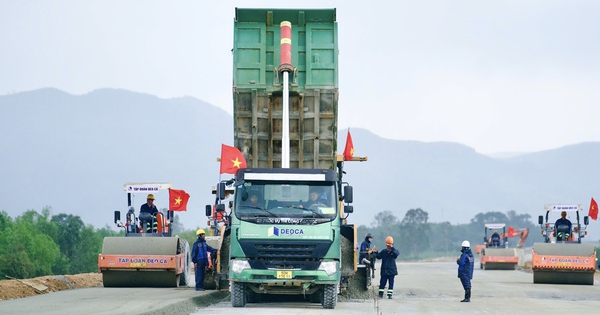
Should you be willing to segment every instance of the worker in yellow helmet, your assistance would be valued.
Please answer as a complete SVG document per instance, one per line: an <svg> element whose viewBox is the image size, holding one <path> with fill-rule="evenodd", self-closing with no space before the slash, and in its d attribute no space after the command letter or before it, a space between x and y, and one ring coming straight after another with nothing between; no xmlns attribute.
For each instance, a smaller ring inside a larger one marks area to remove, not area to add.
<svg viewBox="0 0 600 315"><path fill-rule="evenodd" d="M155 198L153 194L147 194L147 203L142 204L140 208L140 216L143 217L142 213L149 213L151 217L148 217L147 225L146 232L149 233L156 233L158 230L158 223L156 219L156 215L158 212L158 210L154 203Z"/></svg>
<svg viewBox="0 0 600 315"><path fill-rule="evenodd" d="M376 253L376 258L382 260L380 271L379 298L383 298L384 293L386 284L388 284L388 288L387 293L388 299L392 299L395 275L398 275L396 264L396 259L399 255L399 251L393 247L394 243L393 237L389 236L385 239L386 245L386 249Z"/></svg>
<svg viewBox="0 0 600 315"><path fill-rule="evenodd" d="M206 233L204 229L198 229L196 233L197 239L194 243L192 247L192 262L194 263L195 277L195 283L196 281L195 290L198 291L205 291L204 286L205 270L208 265L208 251L214 256L218 251L217 249L213 248L206 243L205 236Z"/></svg>

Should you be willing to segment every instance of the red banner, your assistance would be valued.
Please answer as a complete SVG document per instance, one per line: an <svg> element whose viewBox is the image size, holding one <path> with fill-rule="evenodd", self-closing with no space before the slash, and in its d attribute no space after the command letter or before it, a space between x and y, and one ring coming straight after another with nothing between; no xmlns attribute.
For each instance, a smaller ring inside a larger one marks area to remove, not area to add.
<svg viewBox="0 0 600 315"><path fill-rule="evenodd" d="M348 130L346 142L344 151L343 153L345 162L346 161L351 160L354 154L354 148L352 138L349 130Z"/></svg>
<svg viewBox="0 0 600 315"><path fill-rule="evenodd" d="M514 237L514 233L515 229L514 228L509 226L508 229L507 233L507 237Z"/></svg>
<svg viewBox="0 0 600 315"><path fill-rule="evenodd" d="M588 215L591 219L596 220L598 219L598 206L594 198L591 198L591 201Z"/></svg>
<svg viewBox="0 0 600 315"><path fill-rule="evenodd" d="M186 211L187 209L187 203L189 199L190 195L183 190L169 189L169 210L178 211Z"/></svg>
<svg viewBox="0 0 600 315"><path fill-rule="evenodd" d="M229 146L222 144L220 167L220 174L226 173L231 174L236 174L240 168L246 168L247 164L245 159L243 155L237 148Z"/></svg>

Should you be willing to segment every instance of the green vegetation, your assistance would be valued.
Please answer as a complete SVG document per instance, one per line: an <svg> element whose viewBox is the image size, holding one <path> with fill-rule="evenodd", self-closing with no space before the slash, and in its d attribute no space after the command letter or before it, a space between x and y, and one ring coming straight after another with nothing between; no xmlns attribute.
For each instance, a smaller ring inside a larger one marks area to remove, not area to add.
<svg viewBox="0 0 600 315"><path fill-rule="evenodd" d="M5 211L0 212L0 280L8 276L19 278L29 278L39 276L97 272L97 258L102 249L103 238L107 236L122 236L123 232L116 232L109 226L99 229L83 222L79 216L63 214L51 215L51 208L44 208L41 214L33 210L29 210L13 220ZM429 223L428 212L418 208L408 210L401 221L390 211L383 211L375 215L372 226L359 225L358 230L359 236L357 240L359 244L363 241L363 236L368 232L374 233L374 245L381 249L385 248L385 238L389 235L394 237L396 247L400 252L400 260L416 260L458 255L461 242L466 239L470 241L473 248L483 241L484 223L504 223L517 229L530 228L530 234L525 246L531 246L534 241L543 241L537 232L539 228L530 221L530 216L526 214L519 215L514 211L510 211L505 214L498 212L479 213L467 224L459 224L453 225L449 222ZM174 223L174 233L192 244L196 239L195 230L184 230L182 225ZM518 241L518 237L509 239L509 243L513 248ZM175 215L175 223L180 221ZM600 248L595 248L600 255Z"/></svg>
<svg viewBox="0 0 600 315"><path fill-rule="evenodd" d="M62 214L50 216L50 208L44 208L41 214L33 210L29 210L22 215L13 220L5 211L0 212L0 280L8 276L19 278L28 278L46 275L59 274L72 274L92 272L97 271L97 263L98 255L101 251L104 236L114 236L119 234L106 227L98 230L91 225L85 225L79 216Z"/></svg>
<svg viewBox="0 0 600 315"><path fill-rule="evenodd" d="M5 211L0 211L0 280L8 276L18 278L29 278L48 275L58 275L96 272L98 267L98 256L101 252L104 238L108 236L124 236L124 231L115 232L109 225L99 230L90 224L86 225L79 216L65 214L51 215L51 208L44 208L41 214L33 210L29 210L13 220ZM174 219L173 231L191 244L196 240L195 230L184 231L176 215Z"/></svg>
<svg viewBox="0 0 600 315"><path fill-rule="evenodd" d="M390 211L379 212L371 226L359 225L358 230L358 244L362 243L367 232L371 232L374 236L373 244L379 249L385 248L385 238L389 235L394 238L395 246L400 252L399 260L417 260L448 256L458 256L462 241L469 240L473 249L478 244L483 244L485 223L503 223L516 229L530 228L530 234L524 246L532 246L534 241L543 241L536 231L540 228L530 221L531 217L527 214L518 214L514 211L509 211L505 214L500 212L479 213L467 224L459 224L453 225L449 222L435 223L428 223L428 212L419 208L408 210L401 221ZM520 237L508 238L509 247L515 247Z"/></svg>

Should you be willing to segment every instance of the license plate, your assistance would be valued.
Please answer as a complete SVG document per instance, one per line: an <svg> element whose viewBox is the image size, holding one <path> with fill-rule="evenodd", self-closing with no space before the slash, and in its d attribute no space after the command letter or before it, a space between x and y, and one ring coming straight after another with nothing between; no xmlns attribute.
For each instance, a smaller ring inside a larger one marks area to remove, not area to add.
<svg viewBox="0 0 600 315"><path fill-rule="evenodd" d="M277 271L277 275L276 275L278 279L292 279L292 271Z"/></svg>
<svg viewBox="0 0 600 315"><path fill-rule="evenodd" d="M130 267L145 267L146 265L146 263L145 263L139 262L141 263L132 263L131 262Z"/></svg>

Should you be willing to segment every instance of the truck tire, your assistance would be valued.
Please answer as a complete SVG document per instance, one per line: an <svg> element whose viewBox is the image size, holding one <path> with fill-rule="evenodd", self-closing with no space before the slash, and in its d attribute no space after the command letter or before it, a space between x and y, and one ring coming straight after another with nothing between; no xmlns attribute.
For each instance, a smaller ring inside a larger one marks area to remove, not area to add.
<svg viewBox="0 0 600 315"><path fill-rule="evenodd" d="M233 307L244 307L246 302L245 286L244 283L236 282L232 282L231 285L231 302Z"/></svg>
<svg viewBox="0 0 600 315"><path fill-rule="evenodd" d="M328 309L333 309L336 307L337 301L337 292L338 290L337 285L324 285L323 288L323 295L322 304L323 308Z"/></svg>

